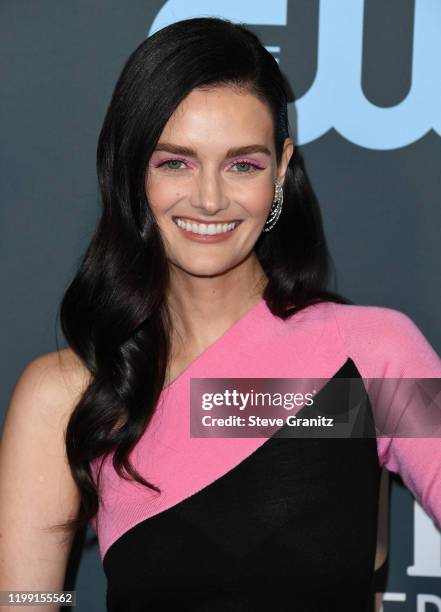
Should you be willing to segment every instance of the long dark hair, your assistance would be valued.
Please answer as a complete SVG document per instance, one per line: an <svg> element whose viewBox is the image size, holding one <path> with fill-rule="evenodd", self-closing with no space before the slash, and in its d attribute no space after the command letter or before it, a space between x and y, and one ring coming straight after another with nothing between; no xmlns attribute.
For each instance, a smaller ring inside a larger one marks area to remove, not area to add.
<svg viewBox="0 0 441 612"><path fill-rule="evenodd" d="M148 425L164 385L170 347L171 320L165 298L169 280L169 267L159 229L149 207L145 192L146 167L164 126L181 101L195 88L226 85L247 90L266 103L272 112L277 162L281 159L283 143L289 133L286 84L276 61L255 35L243 26L219 18L194 18L170 24L142 42L128 58L117 81L99 137L97 152L97 170L102 202L102 215L76 275L66 291L60 306L61 328L69 345L91 374L91 381L71 415L66 432L67 457L75 480L81 492L80 510L77 518L62 525L76 528L85 526L98 510L99 490L91 473L90 462L113 451L113 466L121 477L135 480L156 491L161 491L141 476L130 463L129 454ZM284 319L318 301L351 302L326 288L329 271L329 255L325 240L319 207L305 171L302 158L296 146L285 177L283 210L275 227L269 232L263 232L255 245L255 252L269 280L262 296L273 314Z"/></svg>

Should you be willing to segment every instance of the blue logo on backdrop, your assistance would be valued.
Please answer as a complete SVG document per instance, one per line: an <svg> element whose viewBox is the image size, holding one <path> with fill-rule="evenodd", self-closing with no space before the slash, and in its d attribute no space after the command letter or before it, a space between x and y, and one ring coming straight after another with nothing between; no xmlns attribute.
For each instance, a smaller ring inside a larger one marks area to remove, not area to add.
<svg viewBox="0 0 441 612"><path fill-rule="evenodd" d="M363 20L364 0L320 0L319 11L318 61L315 79L309 90L296 101L297 131L297 143L304 144L319 138L332 128L354 144L371 149L387 150L406 146L419 139L432 129L441 135L441 81L438 68L441 61L441 3L437 0L415 0L411 89L405 99L393 107L385 108L374 105L364 95L361 85ZM158 13L148 35L176 21L197 16L218 16L249 25L287 26L287 0L275 0L269 4L252 0L223 0L221 10L218 0L195 0L185 3L180 0L168 0ZM294 125L294 106L290 104L290 122ZM273 53L279 51L278 46L266 46ZM290 51L282 48L282 54Z"/></svg>

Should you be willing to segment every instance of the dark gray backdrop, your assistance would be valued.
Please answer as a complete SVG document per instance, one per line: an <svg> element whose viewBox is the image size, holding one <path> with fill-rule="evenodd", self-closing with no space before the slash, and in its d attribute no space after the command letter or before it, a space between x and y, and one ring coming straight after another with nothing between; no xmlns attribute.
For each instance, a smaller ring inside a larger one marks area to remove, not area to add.
<svg viewBox="0 0 441 612"><path fill-rule="evenodd" d="M118 73L130 52L145 38L165 1L41 0L37 3L16 0L0 4L1 126L1 241L2 399L3 413L20 370L35 356L55 349L55 318L61 297L91 236L99 211L95 165L95 154L98 134ZM427 133L400 146L369 147L354 143L333 128L300 145L323 212L325 227L337 274L335 288L358 303L392 307L409 314L437 351L441 352L439 246L441 175L441 146L439 133L431 129L441 118L440 103L437 118L427 116ZM441 610L441 539L438 531L429 531L427 519L416 521L416 506L409 492L394 477L391 494L391 540L384 610L415 611L419 595L419 612ZM417 5L411 0L365 0L363 12L362 67L362 92L376 107L394 107L407 98L412 82L413 35ZM285 23L269 25L264 21L250 26L272 48L298 99L309 91L316 77L320 30L318 0L289 0ZM104 610L105 580L95 544L82 553L76 585L80 612ZM418 548L419 556L431 539L433 559L428 570L419 562L415 571L408 572ZM424 95L433 96L440 90L440 54L433 58L432 85ZM441 25L437 0L419 0L437 23ZM323 112L333 117L332 97L323 101ZM422 594L432 594L432 603L424 606ZM230 5L219 2L218 15ZM321 0L329 5L348 0ZM422 105L417 113L429 113Z"/></svg>

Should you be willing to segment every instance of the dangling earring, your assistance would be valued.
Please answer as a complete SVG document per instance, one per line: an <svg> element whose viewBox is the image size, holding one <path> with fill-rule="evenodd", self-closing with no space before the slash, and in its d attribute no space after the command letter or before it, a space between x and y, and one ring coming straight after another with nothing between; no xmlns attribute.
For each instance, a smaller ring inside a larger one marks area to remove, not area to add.
<svg viewBox="0 0 441 612"><path fill-rule="evenodd" d="M278 179L275 179L275 192L272 206L270 212L264 227L263 231L267 232L271 230L275 225L281 213L283 202L283 189L281 184Z"/></svg>

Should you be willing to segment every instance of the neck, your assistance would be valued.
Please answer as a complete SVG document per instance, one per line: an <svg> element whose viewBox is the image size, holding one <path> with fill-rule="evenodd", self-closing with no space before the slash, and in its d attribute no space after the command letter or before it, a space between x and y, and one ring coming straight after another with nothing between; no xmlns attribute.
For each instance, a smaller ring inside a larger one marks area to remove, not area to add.
<svg viewBox="0 0 441 612"><path fill-rule="evenodd" d="M208 277L192 276L173 265L171 272L171 280L168 301L173 327L172 344L175 352L200 353L213 342L261 299L268 279L255 255L247 261L223 274Z"/></svg>

